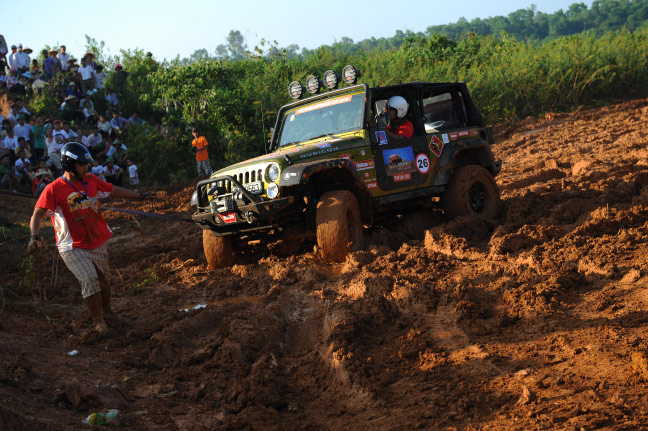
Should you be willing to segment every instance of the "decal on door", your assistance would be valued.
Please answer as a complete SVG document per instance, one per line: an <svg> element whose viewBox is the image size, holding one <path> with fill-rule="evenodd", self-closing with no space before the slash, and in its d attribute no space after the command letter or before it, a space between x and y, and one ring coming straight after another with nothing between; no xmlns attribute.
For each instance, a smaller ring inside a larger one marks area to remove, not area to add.
<svg viewBox="0 0 648 431"><path fill-rule="evenodd" d="M425 175L429 172L430 166L430 161L428 157L425 153L421 153L416 156L416 168L420 173Z"/></svg>
<svg viewBox="0 0 648 431"><path fill-rule="evenodd" d="M411 179L411 173L416 171L415 160L412 146L408 147L383 150L383 158L386 169L386 174L393 177L393 181L396 182L407 181Z"/></svg>

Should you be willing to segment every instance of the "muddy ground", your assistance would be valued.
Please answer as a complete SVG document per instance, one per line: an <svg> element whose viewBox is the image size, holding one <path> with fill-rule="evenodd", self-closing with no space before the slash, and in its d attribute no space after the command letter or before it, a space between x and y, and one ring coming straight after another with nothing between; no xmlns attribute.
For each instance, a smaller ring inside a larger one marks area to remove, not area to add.
<svg viewBox="0 0 648 431"><path fill-rule="evenodd" d="M49 247L35 260L26 257L27 225L34 203L29 199L0 196L0 212L3 216L0 281L0 430L79 430L87 413L119 408L121 428L137 430L401 430L424 429L455 430L630 430L648 428L648 269L648 100L637 100L606 107L497 126L494 153L505 162L498 180L507 213L501 225L463 217L448 223L437 210L393 216L398 222L367 232L367 250L352 254L344 264L326 264L308 243L288 257L267 250L230 269L208 272L201 250L201 230L194 225L104 212L115 233L109 244L115 294L114 307L122 319L110 321L111 333L101 341L85 333L90 325L77 282L56 255L51 227L44 230ZM145 205L114 200L105 205L186 216L192 186L167 190Z"/></svg>

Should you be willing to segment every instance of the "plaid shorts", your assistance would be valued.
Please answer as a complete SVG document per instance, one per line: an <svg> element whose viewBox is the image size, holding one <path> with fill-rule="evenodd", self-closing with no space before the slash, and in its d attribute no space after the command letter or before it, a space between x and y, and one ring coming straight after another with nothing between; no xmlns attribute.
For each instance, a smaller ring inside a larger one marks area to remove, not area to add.
<svg viewBox="0 0 648 431"><path fill-rule="evenodd" d="M67 267L71 271L81 284L82 295L84 299L89 297L101 291L100 282L99 277L103 281L107 283L110 269L109 267L107 247L104 244L94 249L74 249L62 252L60 254Z"/></svg>
<svg viewBox="0 0 648 431"><path fill-rule="evenodd" d="M211 176L212 172L212 168L208 159L204 161L198 161L197 164L198 175L200 176L203 172L207 177Z"/></svg>

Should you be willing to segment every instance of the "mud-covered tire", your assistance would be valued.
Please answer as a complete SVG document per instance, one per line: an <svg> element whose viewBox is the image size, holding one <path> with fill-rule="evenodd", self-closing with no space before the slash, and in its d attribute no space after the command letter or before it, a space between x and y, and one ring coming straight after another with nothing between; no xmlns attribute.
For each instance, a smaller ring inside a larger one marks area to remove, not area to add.
<svg viewBox="0 0 648 431"><path fill-rule="evenodd" d="M467 165L456 169L441 199L441 205L447 217L452 218L465 215L472 215L487 219L498 220L502 215L502 205L499 190L490 172L480 165Z"/></svg>
<svg viewBox="0 0 648 431"><path fill-rule="evenodd" d="M209 269L223 268L230 267L235 264L235 257L230 236L217 236L210 230L203 230L203 248Z"/></svg>
<svg viewBox="0 0 648 431"><path fill-rule="evenodd" d="M345 190L337 190L324 193L318 201L316 215L316 223L317 243L325 259L329 261L343 262L350 251L356 251L362 249L364 240L362 223L358 203L353 193Z"/></svg>

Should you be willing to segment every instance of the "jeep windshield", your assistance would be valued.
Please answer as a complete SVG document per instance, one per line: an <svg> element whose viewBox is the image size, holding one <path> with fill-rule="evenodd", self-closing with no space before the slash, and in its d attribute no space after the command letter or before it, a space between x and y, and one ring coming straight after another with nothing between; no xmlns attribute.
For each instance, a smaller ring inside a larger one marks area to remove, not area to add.
<svg viewBox="0 0 648 431"><path fill-rule="evenodd" d="M282 119L279 147L291 145L314 139L357 130L362 128L364 103L365 97L364 92L357 92L319 100L309 104L299 106L286 112Z"/></svg>

